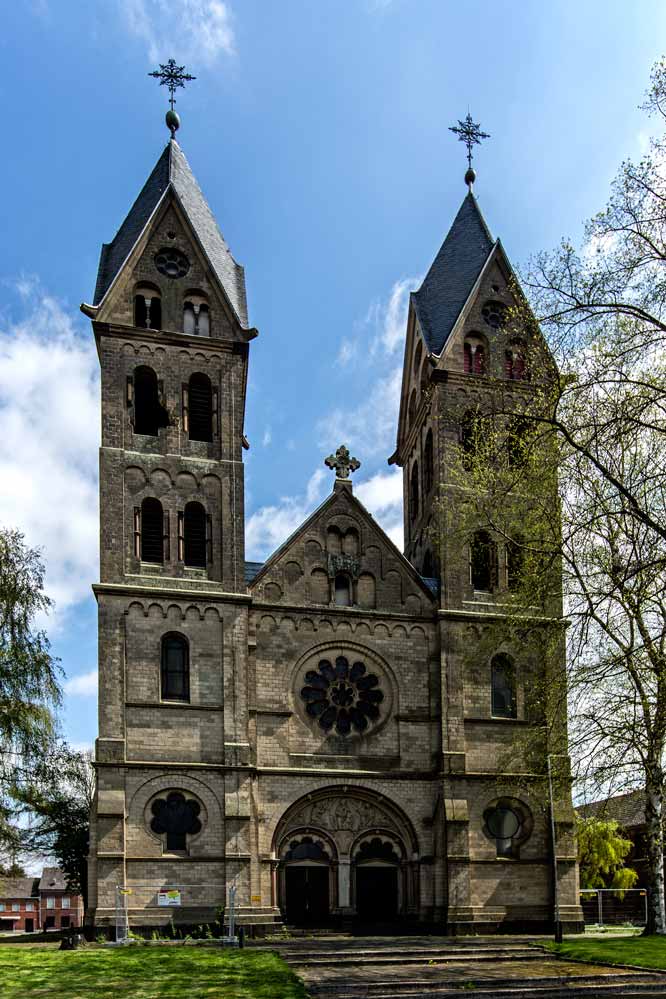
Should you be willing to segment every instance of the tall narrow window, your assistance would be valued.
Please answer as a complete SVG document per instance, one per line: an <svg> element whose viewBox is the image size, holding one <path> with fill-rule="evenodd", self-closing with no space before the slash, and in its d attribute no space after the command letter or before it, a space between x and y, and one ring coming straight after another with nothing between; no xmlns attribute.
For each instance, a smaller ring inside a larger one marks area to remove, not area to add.
<svg viewBox="0 0 666 999"><path fill-rule="evenodd" d="M460 441L463 454L463 463L467 468L471 467L479 449L481 424L481 418L476 410L468 410L463 415L461 423L460 437Z"/></svg>
<svg viewBox="0 0 666 999"><path fill-rule="evenodd" d="M435 574L434 569L434 563L432 554L430 550L427 550L423 558L421 575L425 578L433 578Z"/></svg>
<svg viewBox="0 0 666 999"><path fill-rule="evenodd" d="M133 403L133 413L134 433L149 436L157 436L160 428L168 426L168 415L160 397L160 392L157 376L152 368L145 366L140 366L135 369L133 377L133 383L128 384L128 400Z"/></svg>
<svg viewBox="0 0 666 999"><path fill-rule="evenodd" d="M209 308L206 302L203 301L201 295L193 295L191 300L185 301L183 308L183 332L190 335L209 336L210 329L209 316Z"/></svg>
<svg viewBox="0 0 666 999"><path fill-rule="evenodd" d="M410 516L412 521L415 521L418 515L419 509L419 475L418 462L415 462L412 468L410 480Z"/></svg>
<svg viewBox="0 0 666 999"><path fill-rule="evenodd" d="M480 342L471 340L467 340L464 344L464 369L465 373L481 375L485 373L486 369L486 361L484 344Z"/></svg>
<svg viewBox="0 0 666 999"><path fill-rule="evenodd" d="M410 428L414 423L416 412L416 391L417 390L413 389L410 397L408 409L408 423Z"/></svg>
<svg viewBox="0 0 666 999"><path fill-rule="evenodd" d="M161 565L164 561L164 518L162 504L156 498L145 498L141 505L141 534L140 557L142 561Z"/></svg>
<svg viewBox="0 0 666 999"><path fill-rule="evenodd" d="M205 568L207 563L208 535L208 524L204 507L194 500L185 506L183 517L183 560L186 566Z"/></svg>
<svg viewBox="0 0 666 999"><path fill-rule="evenodd" d="M489 592L496 588L497 556L495 543L486 531L478 531L473 537L470 544L470 571L471 583L474 590Z"/></svg>
<svg viewBox="0 0 666 999"><path fill-rule="evenodd" d="M515 670L513 660L507 655L502 653L493 657L491 664L491 712L494 717L516 718L517 712L516 707Z"/></svg>
<svg viewBox="0 0 666 999"><path fill-rule="evenodd" d="M525 464L528 453L528 425L525 419L519 418L513 418L510 422L508 426L506 442L507 450L507 458L509 465L516 468L520 468Z"/></svg>
<svg viewBox="0 0 666 999"><path fill-rule="evenodd" d="M190 697L189 684L189 647L186 637L176 633L170 633L163 636L161 646L161 697L165 700L172 700L189 701Z"/></svg>
<svg viewBox="0 0 666 999"><path fill-rule="evenodd" d="M352 602L351 591L351 580L345 573L338 573L335 577L335 604L339 606L351 606Z"/></svg>
<svg viewBox="0 0 666 999"><path fill-rule="evenodd" d="M190 440L209 442L213 440L212 425L212 410L213 394L210 379L204 373L195 373L189 378L188 393L188 423Z"/></svg>
<svg viewBox="0 0 666 999"><path fill-rule="evenodd" d="M434 481L434 468L433 445L433 433L431 428L427 433L424 450L424 494L428 494L432 489Z"/></svg>
<svg viewBox="0 0 666 999"><path fill-rule="evenodd" d="M509 590L516 590L520 584L524 563L524 540L518 535L515 539L507 541L506 549L507 565L507 583Z"/></svg>
<svg viewBox="0 0 666 999"><path fill-rule="evenodd" d="M508 379L513 380L527 380L528 374L524 349L521 345L512 345L505 353L505 374Z"/></svg>

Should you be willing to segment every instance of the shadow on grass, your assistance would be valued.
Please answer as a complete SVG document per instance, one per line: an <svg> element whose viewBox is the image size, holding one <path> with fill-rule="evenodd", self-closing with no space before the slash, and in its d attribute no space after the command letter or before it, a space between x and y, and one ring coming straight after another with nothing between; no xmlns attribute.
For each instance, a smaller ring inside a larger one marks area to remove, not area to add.
<svg viewBox="0 0 666 999"><path fill-rule="evenodd" d="M167 947L133 947L114 949L90 947L75 951L61 951L52 947L15 947L0 946L0 988L3 999L45 996L51 999L181 999L184 995L191 999L281 999L308 999L302 983L278 956L269 952L221 951L209 948Z"/></svg>

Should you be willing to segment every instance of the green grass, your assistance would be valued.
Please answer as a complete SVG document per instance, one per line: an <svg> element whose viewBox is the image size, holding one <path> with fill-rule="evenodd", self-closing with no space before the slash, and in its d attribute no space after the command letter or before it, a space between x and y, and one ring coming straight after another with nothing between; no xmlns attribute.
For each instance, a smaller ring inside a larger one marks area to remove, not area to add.
<svg viewBox="0 0 666 999"><path fill-rule="evenodd" d="M174 999L270 999L306 999L306 992L301 982L277 955L262 951L222 951L215 948L134 946L112 949L91 946L73 951L60 951L54 946L29 946L16 944L0 946L0 995L5 999L42 996L49 999Z"/></svg>
<svg viewBox="0 0 666 999"><path fill-rule="evenodd" d="M573 940L566 940L563 944L548 943L543 946L563 957L598 961L610 964L630 964L666 971L666 938L653 936L647 937L630 936L621 938L599 939L582 938Z"/></svg>

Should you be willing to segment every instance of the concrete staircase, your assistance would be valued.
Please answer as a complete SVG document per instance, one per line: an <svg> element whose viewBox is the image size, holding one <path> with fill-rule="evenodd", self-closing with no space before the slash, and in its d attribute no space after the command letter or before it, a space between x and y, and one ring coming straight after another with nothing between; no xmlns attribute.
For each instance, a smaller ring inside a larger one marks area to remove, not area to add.
<svg viewBox="0 0 666 999"><path fill-rule="evenodd" d="M310 938L289 939L263 944L278 952L304 980L312 999L421 999L428 997L485 996L495 999L534 999L618 997L666 996L666 975L585 964L558 959L534 946L529 938L447 938L425 937L359 938L340 934Z"/></svg>

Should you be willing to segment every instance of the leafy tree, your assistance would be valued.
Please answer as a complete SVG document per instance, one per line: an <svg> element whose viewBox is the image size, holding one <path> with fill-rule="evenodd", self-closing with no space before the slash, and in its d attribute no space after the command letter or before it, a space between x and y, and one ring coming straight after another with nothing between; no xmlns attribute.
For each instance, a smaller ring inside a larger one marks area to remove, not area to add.
<svg viewBox="0 0 666 999"><path fill-rule="evenodd" d="M504 641L540 641L543 669L531 685L527 710L543 737L532 744L536 768L545 751L555 753L563 728L563 712L568 694L572 718L569 743L577 765L576 777L598 796L641 786L645 793L649 884L649 932L665 933L663 817L666 737L666 246L666 137L659 135L642 161L622 163L605 209L588 223L581 251L568 242L534 260L523 281L530 303L516 290L516 303L504 329L508 342L521 340L530 376L528 392L509 382L495 383L474 417L475 432L463 440L453 475L460 502L454 507L460 533L452 546L460 553L471 530L486 529L514 562L511 585L502 596L506 614L483 639L491 646ZM666 119L666 61L654 68L647 109ZM556 620L562 586L568 622L568 675L558 671L564 630ZM446 502L442 502L442 519L450 534L456 527L446 523ZM465 414L448 417L461 426Z"/></svg>
<svg viewBox="0 0 666 999"><path fill-rule="evenodd" d="M44 568L39 552L28 547L22 534L16 530L0 528L0 846L10 854L17 848L18 840L7 795L8 788L22 772L29 772L53 737L55 728L54 710L60 705L59 666L51 653L48 638L37 622L50 610L51 601L44 591Z"/></svg>
<svg viewBox="0 0 666 999"><path fill-rule="evenodd" d="M632 847L631 841L621 836L616 820L604 820L593 817L583 818L577 816L578 857L580 866L580 882L582 888L606 888L627 889L633 887L639 877L633 869L624 866L624 862Z"/></svg>
<svg viewBox="0 0 666 999"><path fill-rule="evenodd" d="M21 846L23 851L42 857L53 855L66 876L68 888L81 894L87 905L87 859L89 844L89 821L95 785L95 778L91 753L74 751L63 742L55 746L35 767L31 775L15 785L12 790L12 796L25 821L21 831Z"/></svg>
<svg viewBox="0 0 666 999"><path fill-rule="evenodd" d="M0 864L0 877L16 878L27 877L26 872L24 867L14 860L6 864Z"/></svg>

